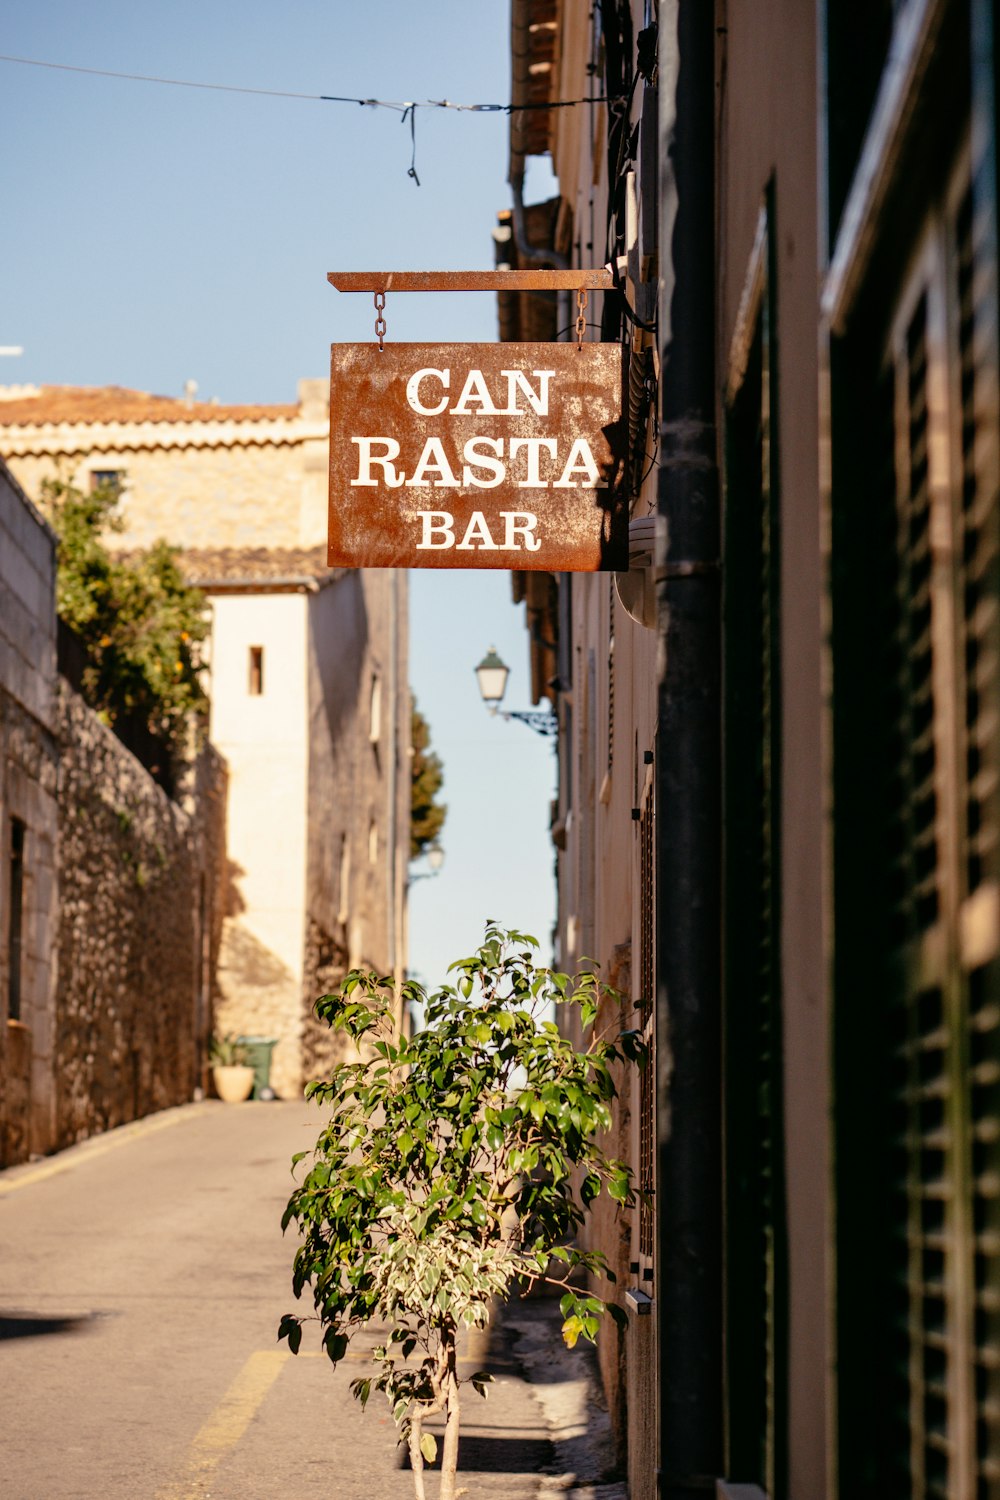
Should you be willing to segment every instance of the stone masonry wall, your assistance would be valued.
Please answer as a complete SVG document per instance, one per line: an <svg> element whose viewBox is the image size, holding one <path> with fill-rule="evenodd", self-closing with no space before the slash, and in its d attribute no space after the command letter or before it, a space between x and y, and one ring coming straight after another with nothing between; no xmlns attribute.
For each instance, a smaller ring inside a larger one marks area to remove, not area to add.
<svg viewBox="0 0 1000 1500"><path fill-rule="evenodd" d="M51 959L56 923L55 876L57 749L55 733L55 537L0 464L0 1166L24 1160L33 1152L51 1149L54 1100L50 1058L53 1027ZM18 960L12 943L12 853L15 829L21 842L21 913Z"/></svg>
<svg viewBox="0 0 1000 1500"><path fill-rule="evenodd" d="M209 749L197 769L186 809L169 799L76 694L62 682L59 693L60 766L58 868L60 907L56 1001L55 1075L58 1080L57 1141L58 1148L192 1097L204 1074L196 1036L207 1027L205 985L214 968L219 921L209 898L224 838L224 775L220 759Z"/></svg>

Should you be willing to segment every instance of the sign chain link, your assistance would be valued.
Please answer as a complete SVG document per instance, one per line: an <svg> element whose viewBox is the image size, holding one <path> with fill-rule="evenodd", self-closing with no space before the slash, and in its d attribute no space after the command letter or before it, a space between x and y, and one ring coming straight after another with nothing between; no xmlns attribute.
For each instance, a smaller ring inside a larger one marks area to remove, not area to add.
<svg viewBox="0 0 1000 1500"><path fill-rule="evenodd" d="M586 312L588 301L588 296L586 288L579 288L577 292L577 304L578 312L576 322L577 344L582 348L587 327Z"/></svg>
<svg viewBox="0 0 1000 1500"><path fill-rule="evenodd" d="M387 327L383 312L385 306L386 296L385 291L377 291L374 295L374 305L376 310L375 331L380 353L384 350L384 339Z"/></svg>

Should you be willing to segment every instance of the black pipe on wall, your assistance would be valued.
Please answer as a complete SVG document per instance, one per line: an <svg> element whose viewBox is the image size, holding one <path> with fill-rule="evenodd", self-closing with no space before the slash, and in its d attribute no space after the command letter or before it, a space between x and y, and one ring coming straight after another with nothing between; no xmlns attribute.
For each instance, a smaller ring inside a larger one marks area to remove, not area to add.
<svg viewBox="0 0 1000 1500"><path fill-rule="evenodd" d="M723 1472L721 1015L720 856L721 834L720 668L721 650L720 526L715 414L714 75L714 6L702 0L661 0L659 10L661 325L662 351L659 512L665 532L665 573L658 598L659 692L656 797L658 1146L656 1299L658 1311L660 1494L667 1500L705 1500Z"/></svg>

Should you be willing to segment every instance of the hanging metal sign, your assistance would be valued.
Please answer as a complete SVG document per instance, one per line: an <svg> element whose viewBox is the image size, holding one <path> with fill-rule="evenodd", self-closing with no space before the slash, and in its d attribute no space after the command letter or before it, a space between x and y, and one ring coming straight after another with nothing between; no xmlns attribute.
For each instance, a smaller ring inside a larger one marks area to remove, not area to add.
<svg viewBox="0 0 1000 1500"><path fill-rule="evenodd" d="M534 569L552 571L590 571L627 568L627 498L625 493L621 347L616 344L371 344L332 345L329 534L330 566Z"/></svg>

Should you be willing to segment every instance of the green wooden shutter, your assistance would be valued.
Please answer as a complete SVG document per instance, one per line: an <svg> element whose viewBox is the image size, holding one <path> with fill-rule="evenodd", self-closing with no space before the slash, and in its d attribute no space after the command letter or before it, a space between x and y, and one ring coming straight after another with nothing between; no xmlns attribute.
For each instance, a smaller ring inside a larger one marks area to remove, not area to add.
<svg viewBox="0 0 1000 1500"><path fill-rule="evenodd" d="M725 958L724 1027L726 1194L727 1465L734 1481L759 1483L774 1500L786 1494L786 1274L780 950L780 727L778 498L774 411L776 394L773 290L769 285L771 215L765 216L750 277L749 315L727 402L725 520Z"/></svg>
<svg viewBox="0 0 1000 1500"><path fill-rule="evenodd" d="M847 399L855 455L840 466L858 493L846 499L834 539L834 610L844 622L833 633L835 671L837 1000L836 1049L840 1492L844 1499L897 1493L918 1500L996 1500L1000 1493L1000 614L996 465L995 262L981 252L988 235L971 189L965 152L925 223L884 335L881 378L865 371L864 345L839 378L876 392L867 416Z"/></svg>

